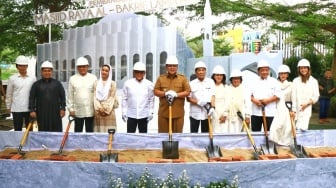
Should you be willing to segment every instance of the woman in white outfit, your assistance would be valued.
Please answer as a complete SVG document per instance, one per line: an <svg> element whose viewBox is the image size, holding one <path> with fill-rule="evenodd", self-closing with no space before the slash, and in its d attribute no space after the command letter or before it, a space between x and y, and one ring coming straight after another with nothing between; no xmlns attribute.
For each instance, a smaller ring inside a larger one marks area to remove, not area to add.
<svg viewBox="0 0 336 188"><path fill-rule="evenodd" d="M230 76L230 80L231 84L228 88L228 92L227 101L225 108L225 114L227 117L228 127L227 125L226 131L229 133L238 133L243 131L243 123L242 121L237 114L239 110L242 114L244 118L247 125L251 124L250 123L251 105L249 92L247 92L247 91L241 83L242 83L242 75L241 71L237 70L233 70Z"/></svg>
<svg viewBox="0 0 336 188"><path fill-rule="evenodd" d="M290 71L289 67L286 65L280 65L278 69L278 79L280 86L282 94L278 103L277 104L277 108L276 113L273 120L270 131L270 139L276 143L280 145L290 145L292 142L291 125L290 112L286 105L286 102L291 102L292 86L292 82L287 81Z"/></svg>
<svg viewBox="0 0 336 188"><path fill-rule="evenodd" d="M227 94L227 89L228 87L225 82L226 80L226 75L225 71L223 67L219 65L218 65L214 67L211 78L214 80L215 84L215 106L216 108L214 114L213 112L212 124L214 128L214 132L217 133L224 133L228 132L227 129L226 117L224 113L225 109L225 105Z"/></svg>
<svg viewBox="0 0 336 188"><path fill-rule="evenodd" d="M310 63L307 59L303 59L298 62L298 74L300 75L293 80L292 94L293 106L293 113L295 113L296 125L296 129L303 131L307 130L308 128L312 112L312 105L318 101L319 97L319 91L318 82L311 74Z"/></svg>

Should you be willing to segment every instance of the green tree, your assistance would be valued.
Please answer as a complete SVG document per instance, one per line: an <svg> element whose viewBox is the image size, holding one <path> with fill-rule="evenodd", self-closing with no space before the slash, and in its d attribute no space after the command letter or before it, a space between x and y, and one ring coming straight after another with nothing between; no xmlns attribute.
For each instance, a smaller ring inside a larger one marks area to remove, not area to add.
<svg viewBox="0 0 336 188"><path fill-rule="evenodd" d="M269 28L284 31L290 33L291 38L287 41L294 45L303 45L303 46L314 50L314 53L320 53L318 49L314 48L314 44L321 44L333 50L333 59L332 66L335 77L336 75L336 5L333 1L315 1L303 3L297 3L293 5L288 5L277 3L272 3L272 1L256 0L210 0L212 11L214 15L222 15L223 20L214 26L214 30L223 30L224 27L235 27L235 25L240 24L246 25L252 28L256 28L267 22ZM203 16L203 8L206 0L202 0L196 5L188 6L188 10L194 10L197 14L190 19L198 19Z"/></svg>
<svg viewBox="0 0 336 188"><path fill-rule="evenodd" d="M0 20L1 18L0 27L0 44L0 51L3 51L5 49L17 52L17 54L30 55L36 55L36 44L49 42L49 29L48 25L36 26L34 24L33 15L46 12L57 12L73 8L79 7L78 3L72 3L71 0L51 0L47 1L43 0L32 0L18 1L14 0L8 1L4 0L0 0ZM53 24L51 27L51 32L52 40L58 40L62 37L62 33L64 29L70 27L63 23L61 24ZM77 23L80 24L81 22Z"/></svg>
<svg viewBox="0 0 336 188"><path fill-rule="evenodd" d="M214 55L217 56L222 56L229 55L233 49L233 48L228 41L227 41L223 38L219 38L217 39L213 39L214 49ZM199 37L196 37L187 41L188 45L192 50L196 58L204 56L203 55L203 40L202 36L197 36Z"/></svg>
<svg viewBox="0 0 336 188"><path fill-rule="evenodd" d="M224 38L217 38L219 39L215 39L213 40L214 46L214 55L217 56L223 56L228 55L232 52L233 48L228 41Z"/></svg>

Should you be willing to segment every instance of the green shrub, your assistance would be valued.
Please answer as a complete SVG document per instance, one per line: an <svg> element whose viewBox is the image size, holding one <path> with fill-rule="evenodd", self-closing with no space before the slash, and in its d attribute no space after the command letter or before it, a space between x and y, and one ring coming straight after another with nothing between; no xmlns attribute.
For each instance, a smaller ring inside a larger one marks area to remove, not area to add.
<svg viewBox="0 0 336 188"><path fill-rule="evenodd" d="M336 96L333 96L330 101L330 105L328 113L328 117L336 117Z"/></svg>

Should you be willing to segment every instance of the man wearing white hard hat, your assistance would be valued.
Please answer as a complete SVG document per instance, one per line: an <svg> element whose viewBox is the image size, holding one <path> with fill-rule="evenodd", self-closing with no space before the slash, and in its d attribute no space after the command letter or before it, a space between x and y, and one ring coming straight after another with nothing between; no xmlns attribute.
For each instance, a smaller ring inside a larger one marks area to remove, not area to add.
<svg viewBox="0 0 336 188"><path fill-rule="evenodd" d="M29 98L28 98L31 87L36 80L35 76L27 75L28 62L28 58L21 55L17 57L15 62L18 73L15 74L9 77L8 82L6 93L6 105L7 111L12 113L13 118L14 130L17 131L22 131L23 122L27 128L29 123L29 119L30 115L28 107L29 102Z"/></svg>
<svg viewBox="0 0 336 188"><path fill-rule="evenodd" d="M276 143L280 145L285 145L287 146L292 144L293 138L292 140L291 123L291 118L295 118L290 116L291 107L290 103L292 102L291 98L292 90L292 82L288 81L289 73L290 75L290 70L288 66L283 64L279 66L278 71L278 83L280 84L281 92L282 93L279 101L277 105L277 108L276 113L273 120L270 131L270 139Z"/></svg>
<svg viewBox="0 0 336 188"><path fill-rule="evenodd" d="M276 104L278 100L279 100L281 96L281 92L280 87L276 79L269 75L270 71L270 67L268 62L264 60L259 60L257 66L259 78L251 87L251 96L252 108L251 121L252 131L260 131L263 123L263 113L266 118L267 131L269 131L276 111Z"/></svg>
<svg viewBox="0 0 336 188"><path fill-rule="evenodd" d="M227 102L225 108L225 115L227 118L228 124L226 128L225 126L225 131L228 133L237 133L242 132L243 128L243 121L244 120L248 126L250 123L251 107L251 103L250 96L247 89L246 89L242 83L243 80L241 71L237 69L233 69L230 75L230 80L231 84L228 88ZM238 110L242 115L243 119L242 121L238 115Z"/></svg>
<svg viewBox="0 0 336 188"><path fill-rule="evenodd" d="M190 91L190 87L188 79L184 75L177 73L178 67L178 61L176 56L168 56L165 67L166 69L166 73L159 76L154 86L154 92L155 96L159 97L158 123L158 133L168 133L169 129L169 115L170 117L169 108L170 104L172 111L171 117L172 121L172 131L176 133L182 133L183 129L184 121L184 110L185 98L189 95Z"/></svg>
<svg viewBox="0 0 336 188"><path fill-rule="evenodd" d="M83 132L84 123L85 121L85 132L93 132L94 110L94 84L97 80L96 76L88 72L89 64L88 60L84 57L79 57L76 61L77 73L70 77L68 87L68 98L67 105L69 110L69 114L75 118L75 123L74 132Z"/></svg>
<svg viewBox="0 0 336 188"><path fill-rule="evenodd" d="M42 78L34 83L31 88L29 98L29 104L30 116L37 119L38 127L38 131L59 132L63 132L62 123L62 118L65 114L66 100L65 91L61 83L57 79L52 78L53 64L49 61L44 61L41 66L41 76Z"/></svg>
<svg viewBox="0 0 336 188"><path fill-rule="evenodd" d="M147 133L148 129L148 122L153 119L154 107L154 102L153 83L145 78L146 71L146 67L144 63L140 62L136 62L133 67L133 78L126 81L123 87L122 104L122 117L123 121L127 123L127 133L135 133L138 128L138 133Z"/></svg>
<svg viewBox="0 0 336 188"><path fill-rule="evenodd" d="M215 110L215 85L214 81L206 76L206 66L204 62L200 61L195 64L194 68L197 78L190 82L191 91L189 96L187 97L187 101L190 102L190 110L189 114L190 124L190 133L198 133L200 125L201 124L201 133L209 132L209 125L208 120L213 114Z"/></svg>
<svg viewBox="0 0 336 188"><path fill-rule="evenodd" d="M312 105L318 101L319 97L319 92L318 81L311 75L311 71L310 62L306 59L301 59L298 63L297 68L298 66L298 76L293 81L292 92L292 96L293 106L292 110L296 120L296 129L304 131L308 129L309 123L312 113Z"/></svg>

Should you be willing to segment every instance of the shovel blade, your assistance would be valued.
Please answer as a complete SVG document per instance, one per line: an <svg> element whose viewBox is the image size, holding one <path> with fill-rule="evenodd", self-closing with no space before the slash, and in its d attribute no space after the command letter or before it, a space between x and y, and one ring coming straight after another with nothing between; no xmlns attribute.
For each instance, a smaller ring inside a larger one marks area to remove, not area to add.
<svg viewBox="0 0 336 188"><path fill-rule="evenodd" d="M116 153L113 153L109 154L100 154L100 162L105 162L114 163L118 162L118 154Z"/></svg>
<svg viewBox="0 0 336 188"><path fill-rule="evenodd" d="M211 158L221 157L223 156L219 146L217 145L210 145L206 147L208 158L212 159Z"/></svg>
<svg viewBox="0 0 336 188"><path fill-rule="evenodd" d="M179 157L178 145L178 141L162 141L162 158L167 159L178 159Z"/></svg>
<svg viewBox="0 0 336 188"><path fill-rule="evenodd" d="M290 145L291 152L297 157L300 158L308 158L308 156L303 146L301 145Z"/></svg>
<svg viewBox="0 0 336 188"><path fill-rule="evenodd" d="M272 142L268 142L268 146L267 144L261 144L261 150L263 154L278 154L275 144Z"/></svg>

